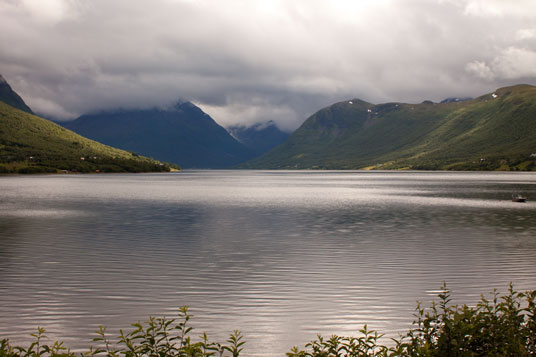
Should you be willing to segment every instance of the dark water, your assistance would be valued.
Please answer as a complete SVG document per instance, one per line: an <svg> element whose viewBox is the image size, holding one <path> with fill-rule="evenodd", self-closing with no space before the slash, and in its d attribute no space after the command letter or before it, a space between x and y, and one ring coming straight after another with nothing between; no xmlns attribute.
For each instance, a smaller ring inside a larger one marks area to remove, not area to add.
<svg viewBox="0 0 536 357"><path fill-rule="evenodd" d="M87 348L99 324L106 325L112 333L150 315L173 316L178 306L189 305L193 314L194 336L206 330L210 337L221 340L234 329L241 329L247 340L245 355L281 355L294 345L302 345L319 334L352 334L366 323L394 338L412 322L416 299L430 303L444 280L451 287L456 303L475 303L481 294L496 288L504 292L511 280L519 290L536 289L536 174L521 173L333 172L192 171L172 174L0 177L0 335L24 344L37 325L45 327L52 338L61 338L76 349ZM530 201L524 204L509 201L513 191L525 192Z"/></svg>

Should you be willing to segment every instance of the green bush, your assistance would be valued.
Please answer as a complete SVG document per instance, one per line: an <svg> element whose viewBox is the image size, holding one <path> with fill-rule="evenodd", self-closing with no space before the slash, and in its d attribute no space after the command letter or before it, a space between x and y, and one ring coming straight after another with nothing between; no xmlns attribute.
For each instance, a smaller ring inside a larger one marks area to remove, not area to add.
<svg viewBox="0 0 536 357"><path fill-rule="evenodd" d="M416 310L414 327L398 339L393 340L393 346L389 347L378 342L381 337L376 331L367 330L366 326L360 331L361 338L334 336L326 340L318 335L318 339L307 344L305 351L294 347L287 355L288 357L323 356L427 356L431 357L456 356L536 356L536 290L523 293L515 291L511 284L507 294L499 296L495 290L490 301L483 297L475 307L450 305L450 291L443 284L443 292L439 294L439 303L433 303L431 307L426 309L419 303Z"/></svg>
<svg viewBox="0 0 536 357"><path fill-rule="evenodd" d="M450 292L443 284L443 291L439 295L439 303L434 303L428 308L423 308L419 302L416 309L414 327L387 346L381 343L382 335L375 331L369 330L366 325L360 331L360 337L347 337L334 335L329 338L319 337L305 345L305 349L294 348L285 355L289 357L351 357L424 356L428 357L473 356L536 356L536 291L516 292L511 284L508 291L503 297L494 291L490 300L483 297L475 307L450 305ZM93 341L101 344L96 348L91 348L80 356L92 356L97 355L134 357L139 356L239 356L245 343L240 332L234 331L224 344L210 341L204 333L196 343L189 337L192 329L188 324L191 318L186 307L181 307L177 319L151 318L143 324L139 323L133 324L134 329L126 334L122 329L116 341L109 341L105 328L101 327ZM73 357L77 354L70 352L62 343L57 341L50 345L43 342L47 340L44 329L38 328L37 333L32 335L35 339L28 348L10 345L7 339L0 340L0 357L31 356Z"/></svg>
<svg viewBox="0 0 536 357"><path fill-rule="evenodd" d="M138 322L132 325L134 329L126 334L122 329L115 342L108 340L105 328L101 326L97 332L98 337L94 338L93 342L97 342L101 345L96 348L91 347L88 351L78 355L82 356L95 356L95 355L140 357L145 356L196 356L201 357L230 355L234 357L239 355L245 342L239 331L234 331L225 344L209 341L205 333L201 336L201 340L194 343L189 335L192 329L188 324L191 317L188 313L188 307L180 307L177 319L156 318L152 317L143 324ZM78 356L65 347L62 342L57 341L50 345L43 342L48 340L43 329L39 327L37 333L30 335L35 339L28 348L10 345L8 339L0 340L0 357L13 357L17 356L34 357L40 356L63 357L73 357Z"/></svg>

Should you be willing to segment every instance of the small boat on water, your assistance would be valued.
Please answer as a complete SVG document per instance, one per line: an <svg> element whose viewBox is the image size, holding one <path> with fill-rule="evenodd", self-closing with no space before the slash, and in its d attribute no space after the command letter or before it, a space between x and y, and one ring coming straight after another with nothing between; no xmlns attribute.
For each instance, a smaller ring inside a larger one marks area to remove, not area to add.
<svg viewBox="0 0 536 357"><path fill-rule="evenodd" d="M512 194L512 202L526 202L526 197L520 194Z"/></svg>

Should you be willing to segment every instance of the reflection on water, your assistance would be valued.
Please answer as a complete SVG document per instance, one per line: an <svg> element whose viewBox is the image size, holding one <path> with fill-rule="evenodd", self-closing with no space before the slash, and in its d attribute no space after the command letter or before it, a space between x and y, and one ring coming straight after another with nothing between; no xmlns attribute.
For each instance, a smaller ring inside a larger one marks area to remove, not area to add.
<svg viewBox="0 0 536 357"><path fill-rule="evenodd" d="M21 343L38 325L47 328L51 337L60 337L75 348L86 348L100 323L113 332L149 315L172 316L180 305L190 305L197 333L204 331L221 340L236 327L247 337L246 355L281 355L293 345L302 345L317 334L352 334L366 323L394 338L411 323L416 300L430 301L444 280L454 291L455 303L474 303L480 295L498 287L503 292L511 280L520 289L536 289L536 175L503 173L341 172L189 171L173 174L0 177L0 335ZM511 192L522 192L534 200L523 204L510 202Z"/></svg>

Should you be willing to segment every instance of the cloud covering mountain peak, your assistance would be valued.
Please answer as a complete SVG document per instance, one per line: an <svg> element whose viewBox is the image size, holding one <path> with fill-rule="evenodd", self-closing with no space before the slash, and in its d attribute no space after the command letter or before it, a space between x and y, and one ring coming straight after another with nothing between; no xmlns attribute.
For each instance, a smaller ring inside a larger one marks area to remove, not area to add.
<svg viewBox="0 0 536 357"><path fill-rule="evenodd" d="M319 108L342 99L358 97L373 102L399 101L420 102L425 97L437 101L450 96L472 96L514 83L536 83L536 73L532 64L535 59L536 3L528 0L503 1L455 0L347 1L308 0L288 1L256 1L232 0L224 2L175 0L127 1L24 0L2 2L0 10L0 70L34 110L47 115L68 119L91 111L121 107L129 108L170 107L177 97L185 98L199 106L223 125L248 124L273 120L283 129L293 129Z"/></svg>

